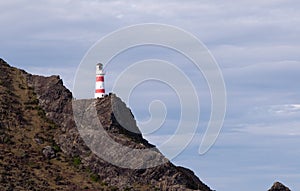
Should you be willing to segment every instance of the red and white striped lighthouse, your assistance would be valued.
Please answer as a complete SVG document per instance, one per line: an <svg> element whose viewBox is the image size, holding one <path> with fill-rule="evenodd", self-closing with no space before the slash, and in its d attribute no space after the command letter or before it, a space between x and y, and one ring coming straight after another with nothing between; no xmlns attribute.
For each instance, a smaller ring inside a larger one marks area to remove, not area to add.
<svg viewBox="0 0 300 191"><path fill-rule="evenodd" d="M105 73L103 71L103 64L99 63L96 66L96 83L95 94L95 98L100 98L104 96L105 95L104 82L104 77Z"/></svg>

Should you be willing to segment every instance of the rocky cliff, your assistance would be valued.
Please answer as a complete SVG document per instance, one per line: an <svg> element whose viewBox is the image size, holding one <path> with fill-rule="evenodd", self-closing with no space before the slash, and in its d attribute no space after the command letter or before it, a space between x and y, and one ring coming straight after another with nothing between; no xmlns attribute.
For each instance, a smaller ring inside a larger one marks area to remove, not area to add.
<svg viewBox="0 0 300 191"><path fill-rule="evenodd" d="M24 71L11 67L0 59L0 179L0 190L195 190L210 191L210 188L201 182L192 171L182 167L177 167L170 162L152 145L143 138L139 131L133 116L128 108L116 95L112 94L100 99L82 100L74 100L70 91L64 87L62 80L57 76L44 77L29 74ZM151 150L151 155L143 154L137 156L135 152L125 156L110 149L108 154L122 164L133 165L138 168L125 168L107 161L92 152L87 140L98 146L94 149L100 154L107 153L105 142L99 138L85 139L85 135L80 132L90 132L91 128L85 126L85 122L79 124L74 117L74 113L78 116L85 115L94 124L93 120L100 121L103 130L111 140L135 151L146 149ZM144 162L163 161L161 165L143 169ZM96 113L96 119L90 109L90 105L94 106ZM132 159L127 161L128 157Z"/></svg>

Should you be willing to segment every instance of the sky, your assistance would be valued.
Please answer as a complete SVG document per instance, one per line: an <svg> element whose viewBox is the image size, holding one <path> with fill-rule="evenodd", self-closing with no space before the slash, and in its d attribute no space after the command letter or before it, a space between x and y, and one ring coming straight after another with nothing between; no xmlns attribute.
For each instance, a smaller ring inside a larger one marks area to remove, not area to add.
<svg viewBox="0 0 300 191"><path fill-rule="evenodd" d="M223 126L216 142L210 150L203 155L199 155L198 150L210 115L211 103L209 88L201 74L195 74L192 66L188 66L189 61L181 55L169 49L154 46L136 47L120 54L106 66L106 90L112 92L113 82L121 71L132 63L145 59L159 59L174 63L192 80L199 97L201 113L199 127L193 139L183 152L171 160L176 164L191 168L199 178L213 189L221 191L244 190L268 190L275 181L281 181L293 190L300 190L300 148L300 90L299 85L300 73L300 2L295 0L254 0L232 1L209 0L199 1L194 0L182 1L174 0L156 1L74 0L46 0L38 1L12 0L0 2L0 43L0 57L13 66L21 68L31 73L43 75L58 74L64 81L64 83L72 92L77 69L86 53L97 41L115 30L132 25L146 23L160 23L175 26L189 32L202 41L213 56L221 69L226 87L227 99L227 110ZM177 94L169 87L159 82L146 82L135 88L128 104L137 120L144 121L150 118L148 106L154 98L164 103L167 111L166 121L160 129L151 134L144 135L152 143L160 146L174 130L180 116L180 106ZM85 93L88 98L93 96L93 91Z"/></svg>

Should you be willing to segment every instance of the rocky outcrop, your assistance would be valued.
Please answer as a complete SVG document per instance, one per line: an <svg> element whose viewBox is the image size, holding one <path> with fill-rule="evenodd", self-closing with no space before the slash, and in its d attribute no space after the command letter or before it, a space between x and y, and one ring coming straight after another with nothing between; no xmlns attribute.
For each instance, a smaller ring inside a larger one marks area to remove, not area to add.
<svg viewBox="0 0 300 191"><path fill-rule="evenodd" d="M64 87L62 80L57 76L43 77L29 74L24 71L11 67L1 60L0 67L1 76L0 85L1 94L0 99L0 134L0 144L6 144L1 151L1 156L9 156L14 160L4 157L0 158L1 164L11 167L12 162L19 165L15 171L9 176L2 175L6 171L0 166L1 177L5 177L0 185L5 185L0 190L15 189L31 189L35 188L49 190L82 190L86 189L103 190L193 190L210 191L209 187L202 183L196 175L191 171L182 167L175 166L164 157L155 146L148 143L142 136L130 110L122 100L115 95L111 94L101 99L81 100L74 100L70 91ZM137 169L124 168L100 157L87 146L91 142L98 147L94 148L96 152L107 153L106 149L109 145L100 138L85 139L92 134L85 134L94 130L98 130L97 121L101 123L102 131L93 131L107 134L108 140L112 140L118 144L135 151L149 149L150 153L138 155L134 152L124 155L111 148L109 155L122 164L133 165ZM29 185L22 180L12 181L14 176L22 177L21 173L25 173L26 179L33 180ZM163 161L160 165L149 168L142 168L146 163L150 164L154 161ZM88 121L81 122L74 118L74 114L87 117ZM18 155L11 151L21 151L24 146L24 153L15 161L13 156ZM13 183L20 181L19 185ZM37 162L38 166L32 165Z"/></svg>
<svg viewBox="0 0 300 191"><path fill-rule="evenodd" d="M268 191L292 191L287 187L283 185L283 184L279 182L275 182L273 185Z"/></svg>
<svg viewBox="0 0 300 191"><path fill-rule="evenodd" d="M30 75L26 75L28 83L35 91L40 102L40 106L44 109L48 118L56 123L61 131L55 138L56 142L64 152L71 157L79 157L83 167L91 170L98 175L100 180L108 184L116 186L120 188L125 188L134 185L151 185L152 189L171 190L211 190L195 176L193 172L182 167L177 167L168 161L161 165L151 168L136 170L121 168L109 162L98 157L86 146L86 144L79 133L73 118L72 101L72 94L64 87L62 82L58 76L45 77ZM116 95L111 94L103 98L95 100L73 100L73 107L75 103L79 111L83 111L84 115L89 112L85 110L91 105L95 104L98 119L95 117L88 117L88 122L99 119L104 129L113 140L127 147L137 149L156 148L141 136L133 116L129 109L126 106ZM122 155L112 149L110 151L110 157L117 156L122 160ZM105 145L105 141L92 144L94 145L103 145L98 149L104 149L110 145ZM154 157L161 157L161 160L166 160L157 149L156 150L158 154ZM124 162L128 159L124 157ZM145 158L143 156L138 158Z"/></svg>

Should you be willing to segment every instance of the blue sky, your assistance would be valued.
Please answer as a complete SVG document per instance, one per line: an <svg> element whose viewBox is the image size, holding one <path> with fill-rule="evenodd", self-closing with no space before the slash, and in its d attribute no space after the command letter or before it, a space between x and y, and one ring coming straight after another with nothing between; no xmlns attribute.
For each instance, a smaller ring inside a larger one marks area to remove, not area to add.
<svg viewBox="0 0 300 191"><path fill-rule="evenodd" d="M0 20L1 27L0 34L0 56L12 65L24 69L29 72L42 75L59 74L68 88L72 89L76 70L83 57L90 47L101 38L119 28L147 22L174 25L192 33L204 43L215 58L223 73L227 91L227 111L224 125L216 143L205 155L199 155L198 150L202 135L210 114L210 101L208 88L202 76L197 76L196 88L200 97L201 112L199 128L192 142L180 155L173 159L176 164L191 168L199 177L213 189L225 191L238 190L248 191L253 190L267 190L274 181L280 180L294 190L300 190L300 150L298 146L300 142L300 89L298 85L300 68L300 2L291 0L213 1L176 1L139 1L59 0L30 1L13 0L0 2L1 15ZM133 93L133 100L129 105L138 119L148 118L148 105L151 99L160 99L165 102L168 111L166 123L162 129L147 137L153 143L159 145L167 138L177 120L180 111L176 104L178 100L170 89L158 83L146 83L142 87L137 87ZM120 62L124 65L140 59L151 58L165 59L178 64L185 61L185 59L171 51L155 47L141 47L122 54L107 67L107 89L111 90L116 71L120 68ZM193 79L193 68L184 66L183 70ZM163 91L153 94L153 87ZM142 102L139 96L145 96ZM94 96L87 92L87 96Z"/></svg>

